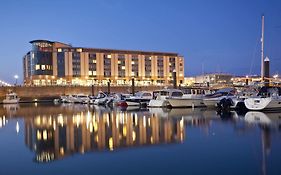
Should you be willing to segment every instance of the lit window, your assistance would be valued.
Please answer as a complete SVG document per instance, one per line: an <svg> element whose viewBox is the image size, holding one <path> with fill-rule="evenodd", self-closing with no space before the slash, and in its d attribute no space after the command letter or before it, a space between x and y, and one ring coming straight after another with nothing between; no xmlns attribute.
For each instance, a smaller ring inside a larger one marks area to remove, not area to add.
<svg viewBox="0 0 281 175"><path fill-rule="evenodd" d="M93 60L93 63L96 63L96 60Z"/></svg>
<svg viewBox="0 0 281 175"><path fill-rule="evenodd" d="M60 48L57 49L58 52L62 52L62 49Z"/></svg>
<svg viewBox="0 0 281 175"><path fill-rule="evenodd" d="M111 55L107 55L107 58L111 58Z"/></svg>
<svg viewBox="0 0 281 175"><path fill-rule="evenodd" d="M125 70L125 66L122 66L122 70Z"/></svg>
<svg viewBox="0 0 281 175"><path fill-rule="evenodd" d="M118 64L121 64L121 61L118 61Z"/></svg>
<svg viewBox="0 0 281 175"><path fill-rule="evenodd" d="M47 130L44 130L43 133L43 140L47 140L48 136L47 135Z"/></svg>
<svg viewBox="0 0 281 175"><path fill-rule="evenodd" d="M92 75L92 71L89 71L89 75Z"/></svg>
<svg viewBox="0 0 281 175"><path fill-rule="evenodd" d="M37 64L35 67L36 70L39 70L40 69L40 65Z"/></svg>
<svg viewBox="0 0 281 175"><path fill-rule="evenodd" d="M134 61L131 62L133 66L135 63Z"/></svg>
<svg viewBox="0 0 281 175"><path fill-rule="evenodd" d="M44 70L46 69L45 65L41 65L41 69Z"/></svg>
<svg viewBox="0 0 281 175"><path fill-rule="evenodd" d="M96 71L92 71L92 75L96 76L95 75L97 74Z"/></svg>
<svg viewBox="0 0 281 175"><path fill-rule="evenodd" d="M80 49L76 49L77 52L82 52L82 48L78 48Z"/></svg>
<svg viewBox="0 0 281 175"><path fill-rule="evenodd" d="M42 137L40 131L37 131L37 140L41 140Z"/></svg>
<svg viewBox="0 0 281 175"><path fill-rule="evenodd" d="M135 72L131 72L131 76L135 76Z"/></svg>

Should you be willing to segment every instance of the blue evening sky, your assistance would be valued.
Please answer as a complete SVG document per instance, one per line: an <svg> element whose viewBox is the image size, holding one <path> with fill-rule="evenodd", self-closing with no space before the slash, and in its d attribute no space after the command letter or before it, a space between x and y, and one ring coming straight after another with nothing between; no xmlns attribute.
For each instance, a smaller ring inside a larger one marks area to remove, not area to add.
<svg viewBox="0 0 281 175"><path fill-rule="evenodd" d="M0 68L0 79L13 83L13 75L18 74L22 80L22 58L25 53L30 50L31 46L28 42L35 39L45 39L70 43L74 46L104 48L178 52L185 57L185 76L199 75L203 72L227 72L237 75L260 74L260 49L261 15L265 13L265 54L271 58L271 73L281 73L281 0L79 0L75 1L67 0L2 0L0 7L0 57L1 61Z"/></svg>

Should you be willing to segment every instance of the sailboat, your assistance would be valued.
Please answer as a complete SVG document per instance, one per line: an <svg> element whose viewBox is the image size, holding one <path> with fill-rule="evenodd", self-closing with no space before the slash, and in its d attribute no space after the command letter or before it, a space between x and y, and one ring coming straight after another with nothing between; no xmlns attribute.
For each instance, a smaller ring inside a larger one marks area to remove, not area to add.
<svg viewBox="0 0 281 175"><path fill-rule="evenodd" d="M264 60L264 14L262 17L262 29L261 48L261 79L266 81L265 82L265 86L261 88L257 96L246 99L244 101L246 108L250 110L280 110L281 108L281 88L275 87L269 87L269 80L268 82L269 74L269 59L267 56Z"/></svg>

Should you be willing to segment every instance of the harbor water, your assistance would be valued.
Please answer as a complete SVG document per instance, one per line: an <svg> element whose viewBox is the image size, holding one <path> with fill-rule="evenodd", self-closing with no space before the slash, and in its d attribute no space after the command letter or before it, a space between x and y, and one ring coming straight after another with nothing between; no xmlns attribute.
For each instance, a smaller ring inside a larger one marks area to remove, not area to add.
<svg viewBox="0 0 281 175"><path fill-rule="evenodd" d="M29 174L52 175L66 174L70 175L85 174L204 174L274 174L279 175L281 171L281 113L247 112L243 113L233 112L220 113L206 108L184 109L148 108L143 109L135 108L111 108L99 106L93 106L78 104L57 104L47 103L43 104L32 103L32 104L0 105L0 160L1 164L0 175L10 175Z"/></svg>

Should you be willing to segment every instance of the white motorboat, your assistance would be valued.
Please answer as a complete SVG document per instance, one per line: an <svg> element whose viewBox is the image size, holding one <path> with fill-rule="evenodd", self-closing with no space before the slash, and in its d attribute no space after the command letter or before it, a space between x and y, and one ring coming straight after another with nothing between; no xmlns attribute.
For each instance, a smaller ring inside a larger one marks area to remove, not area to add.
<svg viewBox="0 0 281 175"><path fill-rule="evenodd" d="M3 99L3 104L14 104L19 103L20 99L17 95L17 94L13 92L8 92L10 93L6 94L6 96L4 100Z"/></svg>
<svg viewBox="0 0 281 175"><path fill-rule="evenodd" d="M139 106L148 105L149 102L152 98L152 92L144 91L140 91L135 94L135 96L130 96L126 98L125 99L126 104L127 102L127 106Z"/></svg>
<svg viewBox="0 0 281 175"><path fill-rule="evenodd" d="M256 97L251 97L247 99L245 99L245 106L250 110L260 111L263 110L281 110L281 88L279 87L262 87Z"/></svg>
<svg viewBox="0 0 281 175"><path fill-rule="evenodd" d="M61 95L59 101L63 103L65 103L69 102L68 99L69 96L67 95Z"/></svg>
<svg viewBox="0 0 281 175"><path fill-rule="evenodd" d="M63 95L61 96L60 97L60 102L65 103L74 103L76 100L76 95Z"/></svg>
<svg viewBox="0 0 281 175"><path fill-rule="evenodd" d="M179 107L201 107L205 106L203 102L201 97L188 96L184 96L183 92L181 90L175 89L164 89L162 90L153 92L153 99L151 99L148 105L150 107L170 107L174 108Z"/></svg>
<svg viewBox="0 0 281 175"><path fill-rule="evenodd" d="M107 94L103 93L105 92L100 91L95 99L91 100L90 103L96 105L105 105L110 99Z"/></svg>
<svg viewBox="0 0 281 175"><path fill-rule="evenodd" d="M231 88L223 88L225 89L221 89L215 92L214 94L206 95L203 100L204 104L208 107L212 108L216 107L219 102L223 99L226 98L226 99L229 98L229 97L234 95L235 89Z"/></svg>
<svg viewBox="0 0 281 175"><path fill-rule="evenodd" d="M72 101L75 103L89 103L89 99L90 100L88 96L83 94L75 94L77 95L72 95Z"/></svg>

